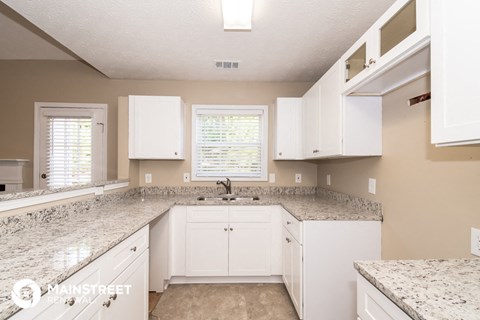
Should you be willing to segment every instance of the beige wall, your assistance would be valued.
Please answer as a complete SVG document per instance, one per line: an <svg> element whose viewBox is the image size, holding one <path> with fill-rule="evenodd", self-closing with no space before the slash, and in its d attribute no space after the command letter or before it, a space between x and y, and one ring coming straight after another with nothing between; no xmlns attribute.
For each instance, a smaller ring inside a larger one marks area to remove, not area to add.
<svg viewBox="0 0 480 320"><path fill-rule="evenodd" d="M78 61L10 61L0 60L0 108L1 112L0 123L0 158L25 158L33 161L33 148L34 102L66 102L105 103L109 105L108 120L108 179L117 178L117 97L131 94L174 95L182 96L186 103L217 103L234 104L241 103L272 104L276 96L301 96L310 87L312 83L266 83L244 82L207 82L173 81L123 80L111 80L90 67ZM182 175L177 172L189 172L189 162L136 162L134 166L139 166L141 171L148 170L154 174L154 181L158 184L180 184ZM279 184L289 184L290 174L297 170L306 176L304 185L316 185L316 166L311 164L291 163L275 164L271 162L271 172L277 172ZM32 186L32 162L26 167L27 175L25 181L26 186ZM165 174L173 171L173 176Z"/></svg>
<svg viewBox="0 0 480 320"><path fill-rule="evenodd" d="M383 156L379 158L345 159L323 161L319 162L318 171L319 186L326 187L326 174L331 174L332 182L331 189L372 199L384 203L384 221L382 231L382 257L388 259L468 257L470 248L470 227L480 227L480 146L440 148L430 145L430 102L425 102L412 107L407 107L407 99L429 91L429 77L425 77L385 96L383 100ZM377 194L373 195L368 193L368 178L377 178Z"/></svg>

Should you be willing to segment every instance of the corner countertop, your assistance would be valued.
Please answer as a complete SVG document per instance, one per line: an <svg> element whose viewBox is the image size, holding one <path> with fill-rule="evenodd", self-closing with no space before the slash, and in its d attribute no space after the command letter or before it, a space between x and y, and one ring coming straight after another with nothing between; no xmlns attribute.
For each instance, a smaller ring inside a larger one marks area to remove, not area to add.
<svg viewBox="0 0 480 320"><path fill-rule="evenodd" d="M49 286L60 283L125 239L166 212L174 205L281 205L300 220L369 220L378 221L382 219L381 213L366 212L335 200L317 196L272 196L264 195L257 201L245 201L234 203L199 201L192 195L187 196L160 196L132 197L111 200L96 206L89 207L80 213L73 213L61 218L53 219L51 215L59 210L52 210L38 220L33 226L0 236L0 319L6 319L20 310L10 299L10 292L15 282L21 279L33 279L41 288L43 295ZM71 212L80 208L73 205L63 210Z"/></svg>
<svg viewBox="0 0 480 320"><path fill-rule="evenodd" d="M480 320L480 258L466 259L433 260L363 261L355 262L355 267L359 273L391 300L413 319L418 320Z"/></svg>

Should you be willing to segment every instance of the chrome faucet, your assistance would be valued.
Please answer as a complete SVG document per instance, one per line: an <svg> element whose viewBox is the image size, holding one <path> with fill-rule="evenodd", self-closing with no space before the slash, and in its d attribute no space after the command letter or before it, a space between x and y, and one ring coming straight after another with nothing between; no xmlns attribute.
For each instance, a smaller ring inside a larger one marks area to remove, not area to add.
<svg viewBox="0 0 480 320"><path fill-rule="evenodd" d="M226 178L226 182L224 182L219 180L215 183L218 185L221 184L225 187L226 191L226 194L232 194L231 189L231 180L228 178Z"/></svg>

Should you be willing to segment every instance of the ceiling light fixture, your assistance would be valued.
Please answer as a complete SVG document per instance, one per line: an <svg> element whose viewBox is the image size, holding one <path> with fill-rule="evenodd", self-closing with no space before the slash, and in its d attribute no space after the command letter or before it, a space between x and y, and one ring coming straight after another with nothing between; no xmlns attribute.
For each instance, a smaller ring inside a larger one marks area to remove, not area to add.
<svg viewBox="0 0 480 320"><path fill-rule="evenodd" d="M251 30L252 24L253 0L222 0L222 8L224 24L224 30Z"/></svg>

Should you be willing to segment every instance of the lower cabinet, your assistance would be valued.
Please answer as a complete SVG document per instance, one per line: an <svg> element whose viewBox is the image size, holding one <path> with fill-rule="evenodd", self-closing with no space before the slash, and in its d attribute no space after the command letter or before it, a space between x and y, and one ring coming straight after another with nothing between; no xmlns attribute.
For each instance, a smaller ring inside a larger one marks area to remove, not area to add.
<svg viewBox="0 0 480 320"><path fill-rule="evenodd" d="M380 258L381 233L381 221L317 221L313 220L299 221L283 209L283 279L290 296L300 318L306 320L326 319L345 320L355 319L357 317L355 292L356 280L356 272L353 266L353 260L374 260Z"/></svg>
<svg viewBox="0 0 480 320"><path fill-rule="evenodd" d="M300 319L302 319L303 308L302 271L302 246L284 226L283 231L283 268L284 272L282 277L286 288L291 298L293 304L298 314Z"/></svg>
<svg viewBox="0 0 480 320"><path fill-rule="evenodd" d="M108 294L98 296L93 303L86 308L75 318L76 320L99 319L148 319L148 293L149 289L148 284L148 275L149 267L148 261L149 251L148 249L138 258L115 280L110 285L117 286L128 285L128 292L124 291L123 294Z"/></svg>
<svg viewBox="0 0 480 320"><path fill-rule="evenodd" d="M200 207L187 207L186 240L186 276L271 276L271 257L272 231L270 206L247 206L229 207L223 206L211 207L204 206ZM212 210L210 215L207 213Z"/></svg>
<svg viewBox="0 0 480 320"><path fill-rule="evenodd" d="M362 276L358 273L357 278L357 307L358 319L363 320L413 320L409 316Z"/></svg>
<svg viewBox="0 0 480 320"><path fill-rule="evenodd" d="M149 263L149 227L146 226L123 241L58 285L58 291L53 290L43 295L38 305L32 308L22 310L13 316L11 320L21 320L34 319L38 320L100 319L118 319L122 320L139 319L148 319Z"/></svg>

